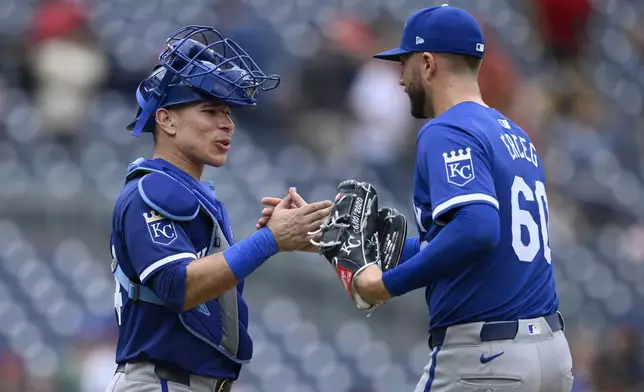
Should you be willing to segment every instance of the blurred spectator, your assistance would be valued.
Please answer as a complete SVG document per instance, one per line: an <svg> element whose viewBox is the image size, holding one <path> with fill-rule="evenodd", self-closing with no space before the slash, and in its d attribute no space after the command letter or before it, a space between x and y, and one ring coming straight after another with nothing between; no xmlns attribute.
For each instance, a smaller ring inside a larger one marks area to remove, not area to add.
<svg viewBox="0 0 644 392"><path fill-rule="evenodd" d="M408 142L414 131L410 128L413 123L410 113L409 99L404 92L404 88L399 85L400 71L395 64L369 60L363 65L349 91L349 103L355 117L355 123L351 130L351 148L362 162L378 167L388 166L397 163L399 158L412 152Z"/></svg>
<svg viewBox="0 0 644 392"><path fill-rule="evenodd" d="M73 140L83 124L91 98L99 84L107 77L108 65L104 54L88 26L86 16L82 7L75 3L64 0L48 0L43 2L37 10L32 22L29 62L32 74L36 83L35 87L36 103L46 129L52 137L67 145Z"/></svg>
<svg viewBox="0 0 644 392"><path fill-rule="evenodd" d="M294 135L294 140L309 146L320 154L326 154L332 149L340 156L348 154L350 146L347 140L349 136L348 125L351 112L347 99L348 89L354 81L362 63L363 52L355 54L356 41L370 46L370 36L363 26L339 16L327 27L326 34L320 37L320 47L318 52L313 58L307 58L302 61L297 84L298 90L292 97L291 111L295 113L294 122L296 129L301 130Z"/></svg>
<svg viewBox="0 0 644 392"><path fill-rule="evenodd" d="M300 84L302 91L299 97L299 109L303 112L314 110L333 110L340 114L348 112L346 105L346 89L355 78L359 65L349 52L337 40L322 39L320 51L314 58L303 60L302 71L300 75Z"/></svg>
<svg viewBox="0 0 644 392"><path fill-rule="evenodd" d="M21 392L24 388L24 367L20 357L14 354L10 351L2 351L0 348L0 391L5 392Z"/></svg>
<svg viewBox="0 0 644 392"><path fill-rule="evenodd" d="M612 328L607 335L608 340L607 345L598 355L593 367L592 382L596 392L641 392L644 388L644 362L642 358L642 339L641 332L627 325Z"/></svg>
<svg viewBox="0 0 644 392"><path fill-rule="evenodd" d="M498 36L498 31L489 25L483 24L485 40L485 56L481 66L479 77L479 84L484 101L490 106L505 114L525 130L536 146L540 146L540 120L544 113L545 109L540 89L518 69L516 61L509 54Z"/></svg>
<svg viewBox="0 0 644 392"><path fill-rule="evenodd" d="M503 113L511 113L518 87L522 79L515 62L511 56L509 56L499 39L496 32L492 27L484 25L485 47L485 54L479 76L479 83L484 101L490 106L498 110Z"/></svg>
<svg viewBox="0 0 644 392"><path fill-rule="evenodd" d="M110 382L114 374L116 367L115 362L114 341L100 342L96 344L90 345L84 350L80 354L78 361L80 365L80 392L93 392L103 390Z"/></svg>
<svg viewBox="0 0 644 392"><path fill-rule="evenodd" d="M348 53L352 53L362 64L348 91L348 106L352 111L353 123L349 129L349 144L357 159L381 171L387 171L403 157L413 151L409 145L410 138L415 141L412 118L410 114L409 99L404 91L404 87L400 85L401 69L396 63L373 60L372 55L377 52L376 41L377 37L368 26L352 19L334 23L331 29L335 38L346 46ZM390 174L385 177L391 178Z"/></svg>
<svg viewBox="0 0 644 392"><path fill-rule="evenodd" d="M539 32L544 43L555 60L565 62L577 60L588 40L586 34L587 24L592 11L590 1L586 0L532 0L534 7L534 14L537 30Z"/></svg>
<svg viewBox="0 0 644 392"><path fill-rule="evenodd" d="M572 392L591 392L590 378L592 373L592 367L596 349L594 337L590 332L581 330L568 334L573 360L573 375L575 379Z"/></svg>

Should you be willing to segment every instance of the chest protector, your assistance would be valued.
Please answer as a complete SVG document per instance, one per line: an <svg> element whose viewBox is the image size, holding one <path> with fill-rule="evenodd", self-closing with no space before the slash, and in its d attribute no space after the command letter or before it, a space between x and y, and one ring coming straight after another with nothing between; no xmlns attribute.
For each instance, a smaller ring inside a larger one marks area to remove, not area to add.
<svg viewBox="0 0 644 392"><path fill-rule="evenodd" d="M139 177L138 190L142 198L150 207L169 218L178 222L187 222L196 218L201 210L212 220L212 232L206 255L220 252L235 244L225 209L204 187L200 182L179 174L165 162L157 160L145 160L140 158L128 166L127 182ZM248 363L252 355L252 342L246 328L247 324L247 308L241 296L243 282L219 297L179 314L179 319L188 332L211 346L236 363ZM163 306L163 304L149 288L129 280L118 265L113 265L114 275L127 292L130 300L148 302Z"/></svg>

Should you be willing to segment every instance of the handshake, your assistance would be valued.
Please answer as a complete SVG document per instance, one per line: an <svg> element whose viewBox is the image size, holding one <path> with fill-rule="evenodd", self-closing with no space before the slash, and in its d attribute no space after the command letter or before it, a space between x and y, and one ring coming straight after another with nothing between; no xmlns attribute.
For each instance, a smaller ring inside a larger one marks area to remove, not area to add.
<svg viewBox="0 0 644 392"><path fill-rule="evenodd" d="M378 208L377 193L374 187L368 183L350 180L339 183L334 201L324 201L308 204L292 187L284 199L268 197L261 200L266 207L256 225L258 229L265 226L271 230L281 251L303 251L316 252L324 256L335 269L341 283L360 309L370 311L374 309L377 304L364 299L360 285L356 283L356 278L371 266L377 266L383 272L392 269L399 263L406 237L407 222L405 217L393 208L387 207Z"/></svg>

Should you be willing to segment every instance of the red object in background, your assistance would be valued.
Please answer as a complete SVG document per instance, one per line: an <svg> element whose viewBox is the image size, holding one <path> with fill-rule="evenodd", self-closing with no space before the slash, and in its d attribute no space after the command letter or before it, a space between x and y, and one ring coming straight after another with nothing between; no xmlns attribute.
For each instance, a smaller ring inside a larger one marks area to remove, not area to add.
<svg viewBox="0 0 644 392"><path fill-rule="evenodd" d="M346 16L342 16L333 20L328 27L329 35L330 39L338 44L349 53L359 53L369 55L373 52L374 41L374 37L370 28L359 20Z"/></svg>
<svg viewBox="0 0 644 392"><path fill-rule="evenodd" d="M496 30L482 23L482 27L485 40L485 55L479 73L479 85L482 97L486 104L506 115L519 125L530 137L536 146L539 142L539 131L532 126L530 121L514 111L518 92L521 87L521 82L522 75L514 60L499 41Z"/></svg>
<svg viewBox="0 0 644 392"><path fill-rule="evenodd" d="M8 351L1 354L0 357L0 380L3 380L3 382L16 384L21 381L23 373L23 369L22 362L21 358L11 352Z"/></svg>
<svg viewBox="0 0 644 392"><path fill-rule="evenodd" d="M532 0L536 9L536 22L539 30L545 43L562 55L573 56L577 54L583 45L586 29L587 22L592 12L592 8L589 0Z"/></svg>
<svg viewBox="0 0 644 392"><path fill-rule="evenodd" d="M86 22L86 11L84 7L78 4L74 4L64 0L50 0L45 2L36 9L33 19L31 30L31 43L36 44L53 37L69 36L73 33Z"/></svg>
<svg viewBox="0 0 644 392"><path fill-rule="evenodd" d="M482 63L479 75L479 84L484 101L490 106L498 110L503 113L508 113L514 101L514 97L518 84L518 79L517 70L513 60L504 50L504 48L499 44L493 31L488 28L484 28L484 33L486 38L485 53L484 59Z"/></svg>

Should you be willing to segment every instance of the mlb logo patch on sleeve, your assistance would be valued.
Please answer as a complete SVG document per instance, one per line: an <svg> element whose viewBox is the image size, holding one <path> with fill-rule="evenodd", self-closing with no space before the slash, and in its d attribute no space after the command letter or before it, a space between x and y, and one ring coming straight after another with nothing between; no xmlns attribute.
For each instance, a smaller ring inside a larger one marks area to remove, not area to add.
<svg viewBox="0 0 644 392"><path fill-rule="evenodd" d="M152 210L148 213L144 213L142 214L146 222L147 227L152 240L155 243L163 245L168 245L174 241L177 237L177 236L173 221L159 214L157 211Z"/></svg>
<svg viewBox="0 0 644 392"><path fill-rule="evenodd" d="M445 152L443 154L448 182L454 185L460 186L464 186L475 178L475 174L471 154L471 148L466 148L465 150L461 149L457 151L451 151L449 154Z"/></svg>

